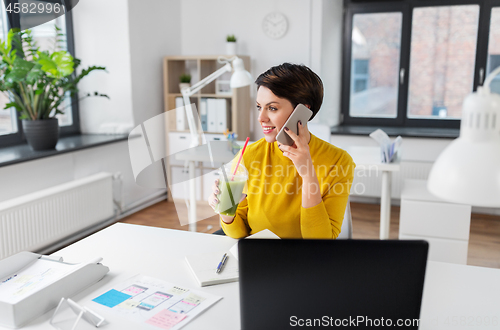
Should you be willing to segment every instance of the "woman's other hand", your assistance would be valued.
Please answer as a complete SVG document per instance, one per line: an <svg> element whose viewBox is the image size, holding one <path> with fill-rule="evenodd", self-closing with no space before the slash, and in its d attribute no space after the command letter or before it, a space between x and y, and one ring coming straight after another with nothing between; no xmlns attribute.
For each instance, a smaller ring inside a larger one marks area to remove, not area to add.
<svg viewBox="0 0 500 330"><path fill-rule="evenodd" d="M211 193L208 199L209 206L210 205L215 212L215 206L219 203L218 195L220 194L219 185L219 179L215 179L214 183L212 186L212 195ZM225 223L230 224L234 219L234 217L227 216L225 215L219 214L222 219ZM246 194L242 194L242 196L239 202L240 204L247 196Z"/></svg>
<svg viewBox="0 0 500 330"><path fill-rule="evenodd" d="M311 135L307 134L307 128L304 127L300 121L299 121L298 125L299 135L297 135L291 130L285 127L286 132L294 141L294 145L290 146L287 146L283 144L278 144L279 148L283 151L283 155L287 157L292 161L298 172L301 177L310 176L314 175L314 169L310 153L308 137Z"/></svg>
<svg viewBox="0 0 500 330"><path fill-rule="evenodd" d="M208 200L209 205L215 210L216 205L219 203L217 196L220 192L219 191L218 185L219 183L219 179L216 179L214 182L213 186L212 184L212 192L209 197Z"/></svg>

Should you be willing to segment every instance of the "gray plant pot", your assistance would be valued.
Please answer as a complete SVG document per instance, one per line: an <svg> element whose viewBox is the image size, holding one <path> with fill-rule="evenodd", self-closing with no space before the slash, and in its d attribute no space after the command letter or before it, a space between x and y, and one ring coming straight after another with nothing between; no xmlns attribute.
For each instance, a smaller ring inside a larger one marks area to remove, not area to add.
<svg viewBox="0 0 500 330"><path fill-rule="evenodd" d="M55 149L59 136L59 128L58 119L54 118L39 120L22 120L23 131L29 145L34 151Z"/></svg>

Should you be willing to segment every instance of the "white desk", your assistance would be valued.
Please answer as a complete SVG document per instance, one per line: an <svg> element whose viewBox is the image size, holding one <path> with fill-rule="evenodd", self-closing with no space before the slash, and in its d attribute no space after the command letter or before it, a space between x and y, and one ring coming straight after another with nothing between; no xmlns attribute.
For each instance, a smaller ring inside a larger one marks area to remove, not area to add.
<svg viewBox="0 0 500 330"><path fill-rule="evenodd" d="M228 248L237 242L229 237L118 223L59 251L55 255L62 256L67 262L78 262L97 256L103 256L103 263L110 268L110 273L100 282L74 297L75 301L85 306L90 306L90 302L99 293L139 273L184 286L198 289L224 297L218 302L182 329L189 330L235 330L240 328L239 293L237 282L202 288L198 287L188 268L184 259L185 255L207 252L213 252ZM460 317L496 317L500 323L500 270L435 262L428 262L421 315L422 321L421 330L456 329L452 324L455 316L460 324ZM102 330L122 329L139 329L136 324L110 314L103 316L111 323ZM23 329L32 330L51 329L48 323L53 310L35 320ZM466 325L457 329L498 329L492 326L480 326L473 320L475 326Z"/></svg>
<svg viewBox="0 0 500 330"><path fill-rule="evenodd" d="M381 194L380 231L380 239L388 239L389 237L391 206L391 196L392 172L400 170L400 160L399 156L393 163L381 163L380 147L350 147L345 149L351 156L356 164L356 171L363 170L365 171L374 170L380 171L382 175Z"/></svg>

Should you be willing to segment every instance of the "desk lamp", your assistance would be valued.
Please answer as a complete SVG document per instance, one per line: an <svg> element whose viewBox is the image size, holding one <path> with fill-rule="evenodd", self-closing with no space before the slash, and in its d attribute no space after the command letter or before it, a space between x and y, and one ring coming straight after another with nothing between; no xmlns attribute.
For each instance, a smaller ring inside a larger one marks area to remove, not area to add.
<svg viewBox="0 0 500 330"><path fill-rule="evenodd" d="M469 95L464 99L460 132L460 136L451 143L439 156L433 166L429 175L428 184L429 191L435 195L451 202L487 207L500 207L500 95L491 92L489 85L493 79L500 71L500 66L487 77L482 87L478 87L476 92Z"/></svg>
<svg viewBox="0 0 500 330"><path fill-rule="evenodd" d="M230 82L230 88L238 88L251 85L253 81L251 74L245 70L243 60L237 57L227 59L223 57L218 57L218 63L225 63L225 65L191 87L185 88L181 91L183 98L186 111L188 124L191 135L191 143L190 147L195 147L200 144L199 135L197 131L197 126L195 122L193 112L189 98L210 83L222 75L227 72L231 72L234 66L234 72L231 77Z"/></svg>

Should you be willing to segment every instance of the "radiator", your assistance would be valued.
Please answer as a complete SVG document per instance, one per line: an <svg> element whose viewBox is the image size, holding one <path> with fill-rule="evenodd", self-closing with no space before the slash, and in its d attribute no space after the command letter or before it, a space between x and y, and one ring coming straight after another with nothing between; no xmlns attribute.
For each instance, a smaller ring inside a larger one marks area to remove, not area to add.
<svg viewBox="0 0 500 330"><path fill-rule="evenodd" d="M26 195L6 201L0 203L0 260L21 251L36 251L47 247L56 242L69 237L87 228L97 224L114 216L113 196L113 178L111 173L99 173L91 176L73 181Z"/></svg>
<svg viewBox="0 0 500 330"><path fill-rule="evenodd" d="M396 172L392 172L392 184L391 197L395 199L400 199L402 186L405 179L417 179L426 180L432 167L433 163L427 162L417 162L403 161L401 164L400 171ZM380 197L381 193L381 173L374 170L370 171L356 171L351 190L351 194L354 196L373 197Z"/></svg>

